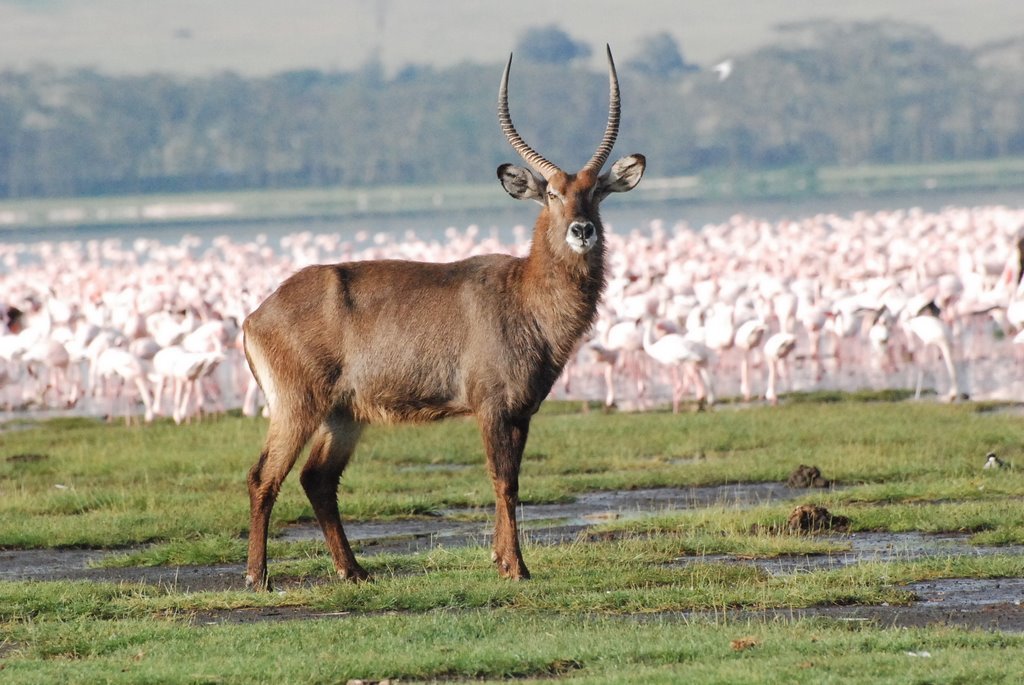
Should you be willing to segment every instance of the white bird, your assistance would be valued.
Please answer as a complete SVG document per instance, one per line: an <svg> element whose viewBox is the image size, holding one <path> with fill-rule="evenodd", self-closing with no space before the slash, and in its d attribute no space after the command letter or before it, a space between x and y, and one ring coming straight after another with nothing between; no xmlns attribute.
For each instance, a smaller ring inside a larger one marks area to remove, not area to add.
<svg viewBox="0 0 1024 685"><path fill-rule="evenodd" d="M673 386L673 412L678 413L683 387L683 380L679 375L681 365L687 377L694 382L696 398L700 406L713 404L715 400L713 387L708 369L713 353L706 345L676 333L669 333L655 340L653 336L654 323L650 320L644 324L643 350L660 364L670 367Z"/></svg>
<svg viewBox="0 0 1024 685"><path fill-rule="evenodd" d="M809 292L802 291L798 292L797 319L806 332L809 344L809 351L816 382L822 380L824 373L824 368L821 355L821 339L828 323L828 309L825 305L816 303Z"/></svg>
<svg viewBox="0 0 1024 685"><path fill-rule="evenodd" d="M22 356L22 360L27 366L28 373L39 379L40 385L38 399L41 405L46 406L46 394L52 389L58 396L58 403L68 407L73 406L78 400L79 385L70 378L71 358L64 344L45 336L28 347ZM63 397L60 396L63 389Z"/></svg>
<svg viewBox="0 0 1024 685"><path fill-rule="evenodd" d="M144 418L147 423L152 421L154 417L151 397L145 383L146 377L141 360L126 349L118 347L108 347L96 357L94 364L97 379L118 378L125 384L133 384L138 391L145 410ZM126 423L130 423L130 412L127 407L127 401L122 392L121 396L126 405L125 412Z"/></svg>
<svg viewBox="0 0 1024 685"><path fill-rule="evenodd" d="M925 349L930 346L935 346L939 351L947 371L950 387L947 395L950 401L956 400L961 394L961 389L959 376L953 356L952 344L952 332L948 324L936 316L926 313L911 317L906 323L908 329L922 344ZM915 399L919 399L921 395L924 371L923 365L918 360Z"/></svg>
<svg viewBox="0 0 1024 685"><path fill-rule="evenodd" d="M768 377L765 394L765 399L774 406L778 403L778 395L776 387L777 376L781 375L785 376L784 365L788 357L796 347L797 339L794 334L786 332L779 332L769 337L764 346L764 351L768 367Z"/></svg>
<svg viewBox="0 0 1024 685"><path fill-rule="evenodd" d="M583 347L584 352L590 356L593 363L604 365L604 376L606 391L605 406L609 408L615 406L614 368L619 359L620 351L608 348L599 340L592 340Z"/></svg>
<svg viewBox="0 0 1024 685"><path fill-rule="evenodd" d="M726 81L734 70L734 61L731 59L725 59L711 68L718 76L719 82Z"/></svg>
<svg viewBox="0 0 1024 685"><path fill-rule="evenodd" d="M871 326L868 331L868 339L874 358L884 373L894 373L897 369L892 333L894 318L888 308L883 306L874 318Z"/></svg>
<svg viewBox="0 0 1024 685"><path fill-rule="evenodd" d="M752 351L759 346L767 333L768 329L767 325L760 319L750 319L737 326L734 338L734 344L742 353L740 380L741 393L745 401L750 402L752 395L750 379L750 362Z"/></svg>
<svg viewBox="0 0 1024 685"><path fill-rule="evenodd" d="M191 414L190 405L194 393L196 397L196 405L199 409L204 401L201 383L202 378L211 373L224 358L223 352L191 352L179 346L170 346L162 349L153 356L154 398L154 411L159 414L166 381L170 380L173 384L172 419L179 424L186 420Z"/></svg>
<svg viewBox="0 0 1024 685"><path fill-rule="evenodd" d="M608 328L603 337L603 344L606 349L615 353L616 357L615 365L624 376L633 378L636 390L637 398L643 397L646 389L646 372L642 354L642 333L636 322L631 320L616 322Z"/></svg>

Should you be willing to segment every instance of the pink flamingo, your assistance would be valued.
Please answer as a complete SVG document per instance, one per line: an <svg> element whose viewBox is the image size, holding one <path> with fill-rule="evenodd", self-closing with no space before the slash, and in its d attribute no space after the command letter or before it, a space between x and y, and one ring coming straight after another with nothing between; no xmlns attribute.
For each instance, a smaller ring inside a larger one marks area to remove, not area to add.
<svg viewBox="0 0 1024 685"><path fill-rule="evenodd" d="M683 378L679 375L681 366L686 377L693 381L696 389L696 399L700 408L714 404L715 399L713 386L708 369L714 353L705 345L676 333L669 333L657 339L654 338L654 323L649 320L644 324L643 343L643 350L659 363L670 368L673 390L672 400L673 412L678 414L683 388Z"/></svg>
<svg viewBox="0 0 1024 685"><path fill-rule="evenodd" d="M135 387L144 406L144 419L146 423L152 422L154 416L151 396L146 385L146 375L141 360L126 349L118 347L108 347L99 354L95 361L95 372L98 379L116 378L124 385L131 384ZM125 405L124 415L126 424L130 424L131 413L128 407L126 394L122 391L118 393Z"/></svg>
<svg viewBox="0 0 1024 685"><path fill-rule="evenodd" d="M778 403L778 394L776 386L778 376L786 377L785 364L787 359L796 347L797 339L794 334L787 332L779 332L769 337L764 346L764 351L768 368L768 377L766 386L765 399L774 406Z"/></svg>

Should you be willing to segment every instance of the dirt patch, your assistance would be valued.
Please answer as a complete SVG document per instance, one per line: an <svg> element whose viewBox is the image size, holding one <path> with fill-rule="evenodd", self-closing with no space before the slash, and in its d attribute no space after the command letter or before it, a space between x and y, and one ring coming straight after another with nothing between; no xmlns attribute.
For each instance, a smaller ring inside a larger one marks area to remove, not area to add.
<svg viewBox="0 0 1024 685"><path fill-rule="evenodd" d="M752 535L764 534L775 535L784 533L805 534L813 534L831 531L836 533L849 530L850 521L848 517L833 514L825 507L809 504L802 504L793 509L789 515L785 524L775 524L767 525L755 524L751 526L750 531Z"/></svg>
<svg viewBox="0 0 1024 685"><path fill-rule="evenodd" d="M847 517L832 514L829 510L822 506L803 504L794 509L788 517L786 527L790 532L805 533L814 533L826 531L843 531L848 530L850 521Z"/></svg>
<svg viewBox="0 0 1024 685"><path fill-rule="evenodd" d="M610 520L637 517L654 512L722 506L737 508L788 500L800 494L799 490L777 483L745 483L685 488L661 488L585 493L571 502L555 504L522 504L517 515L525 538L534 543L557 544L571 541L593 525ZM363 553L400 552L404 553L422 551L438 546L489 545L493 524L490 520L490 508L468 513L480 513L482 521L463 521L468 511L455 509L443 510L439 516L428 519L393 521L345 522L346 535ZM322 534L316 522L306 522L286 527L278 538L286 541L321 540Z"/></svg>
<svg viewBox="0 0 1024 685"><path fill-rule="evenodd" d="M84 570L88 564L101 558L110 552L99 550L59 549L33 549L31 550L0 550L0 580L44 580L57 579L62 570Z"/></svg>
<svg viewBox="0 0 1024 685"><path fill-rule="evenodd" d="M34 453L21 453L15 454L6 457L6 461L12 463L35 463L44 461L50 458L49 455Z"/></svg>
<svg viewBox="0 0 1024 685"><path fill-rule="evenodd" d="M795 488L828 488L832 485L831 481L823 477L817 466L809 466L801 464L790 474L787 480L787 486Z"/></svg>
<svg viewBox="0 0 1024 685"><path fill-rule="evenodd" d="M696 619L737 621L754 620L793 620L813 618L835 621L864 623L880 627L907 628L935 626L939 625L961 628L1020 633L1024 631L1024 606L1014 602L994 602L957 606L946 606L930 601L926 595L921 601L905 606L831 606L753 611L731 610L724 614L692 613L685 616L688 621ZM978 590L985 592L994 589L997 593L999 581L970 581L982 583ZM968 579L950 579L932 582L941 587L951 587ZM901 587L914 592L918 584Z"/></svg>
<svg viewBox="0 0 1024 685"><path fill-rule="evenodd" d="M627 616L627 620L650 621L676 618L687 621L702 620L711 622L761 620L792 620L816 618L845 622L862 622L883 627L921 627L937 625L1008 632L1024 632L1024 607L1020 604L1024 593L1024 579L971 579L952 578L910 584L899 588L913 593L919 600L907 606L824 606L759 610L730 610L726 612L690 612L646 613ZM344 619L356 614L344 611L325 612L304 607L262 607L196 612L178 616L195 625L243 624L260 622L317 619Z"/></svg>
<svg viewBox="0 0 1024 685"><path fill-rule="evenodd" d="M523 505L519 512L525 537L534 544L560 544L585 539L587 531L596 523L661 511L714 506L744 507L771 502L792 500L804 491L781 483L763 483L587 493L570 503ZM977 580L948 579L906 586L920 599L909 607L824 607L732 613L752 617L774 618L823 617L898 626L944 624L1024 632L1024 611L1019 603L1024 596L1024 579ZM845 549L831 554L782 556L768 559L740 559L726 554L679 558L673 564L708 562L752 564L774 575L798 573L872 561L903 561L935 556L970 556L996 554L1024 554L1024 546L982 547L971 545L967 535L929 535L918 533L837 533L836 517L825 510L810 512L811 530ZM244 564L103 569L91 567L111 551L74 549L70 550L0 550L0 580L86 580L98 582L136 582L165 587L177 592L236 590L242 587ZM359 554L366 556L388 552L412 553L440 546L489 545L491 533L490 511L448 510L433 518L404 521L347 523L346 529ZM303 607L274 607L188 614L187 619L196 624L346 617L348 612L322 612ZM305 578L274 576L275 589L281 591L338 582L328 575ZM312 522L286 527L279 539L290 540L322 539L319 528ZM831 521L831 531L812 524ZM481 520L466 520L468 514L481 513ZM809 504L796 509L822 509Z"/></svg>
<svg viewBox="0 0 1024 685"><path fill-rule="evenodd" d="M673 563L683 565L706 562L721 563L734 563L754 566L772 575L785 575L839 568L860 563L871 562L889 563L936 557L946 557L1006 555L1024 555L1024 546L1018 545L1000 546L980 546L971 544L968 534L932 534L916 533L859 532L847 534L824 534L819 538L846 549L828 554L782 555L777 557L754 559L741 559L727 555L708 555L680 557Z"/></svg>
<svg viewBox="0 0 1024 685"><path fill-rule="evenodd" d="M518 511L524 538L534 544L562 544L574 541L594 524L612 519L638 516L650 512L718 505L740 507L789 499L800 492L779 483L755 483L687 488L672 488L586 493L572 502L560 504L523 504ZM139 582L189 592L240 589L245 567L240 563L209 566L93 568L94 564L111 552L107 550L46 549L0 551L0 580L88 580L98 582ZM360 555L422 552L441 546L490 545L493 523L489 520L490 510L471 511L451 509L427 519L355 522L346 523L346 533ZM278 538L285 541L322 540L322 534L316 522L306 522L286 527ZM286 578L275 575L275 587L280 590L336 581L331 578ZM481 513L481 521L465 521L466 514Z"/></svg>
<svg viewBox="0 0 1024 685"><path fill-rule="evenodd" d="M112 552L101 550L56 549L52 550L0 550L0 580L34 580L38 581L85 580L96 582L129 583L137 582L191 592L239 589L244 572L244 565L188 566L170 567L96 568L90 566Z"/></svg>
<svg viewBox="0 0 1024 685"><path fill-rule="evenodd" d="M278 621L320 619L342 619L354 615L350 612L344 611L326 612L305 607L284 606L282 607L259 607L191 612L174 616L181 618L194 625L245 624L261 623L268 621ZM364 612L359 616L366 616Z"/></svg>
<svg viewBox="0 0 1024 685"><path fill-rule="evenodd" d="M1012 632L1024 632L1024 578L981 579L948 578L915 583L900 587L915 594L917 601L909 606L880 606L819 607L797 610L792 614L795 618L815 616L843 620L864 620L883 626L902 627L918 627L930 625L942 625Z"/></svg>

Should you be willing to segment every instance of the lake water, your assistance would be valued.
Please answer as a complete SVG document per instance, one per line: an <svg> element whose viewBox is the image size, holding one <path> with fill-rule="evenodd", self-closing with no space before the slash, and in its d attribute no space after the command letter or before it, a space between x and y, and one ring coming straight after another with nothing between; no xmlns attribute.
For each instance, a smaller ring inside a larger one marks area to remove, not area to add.
<svg viewBox="0 0 1024 685"><path fill-rule="evenodd" d="M346 240L360 232L381 233L400 238L411 232L423 239L441 240L449 227L462 230L471 225L477 225L484 236L496 233L504 242L513 240L513 228L518 225L531 226L536 216L536 205L531 202L516 202L510 198L508 209L467 212L443 212L408 215L241 222L204 222L77 227L72 225L30 229L11 227L0 230L0 243L30 243L45 241L148 238L167 244L177 243L184 234L195 235L205 240L224 234L237 242L251 241L263 234L274 247L282 236L304 231L341 235ZM797 219L822 213L833 213L846 216L858 211L872 211L916 207L935 212L946 206L982 206L989 205L1024 206L1024 191L991 191L906 193L868 197L850 196L804 199L793 201L759 201L691 203L645 203L617 202L613 195L602 206L602 216L606 225L619 233L648 228L651 221L659 219L671 226L683 221L696 230L708 223L722 223L737 213L772 220Z"/></svg>

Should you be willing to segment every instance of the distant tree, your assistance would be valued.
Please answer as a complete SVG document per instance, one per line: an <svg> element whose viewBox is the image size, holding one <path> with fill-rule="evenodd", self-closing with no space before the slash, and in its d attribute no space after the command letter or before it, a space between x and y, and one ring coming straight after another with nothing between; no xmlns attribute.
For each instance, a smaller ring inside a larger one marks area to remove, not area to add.
<svg viewBox="0 0 1024 685"><path fill-rule="evenodd" d="M414 82L432 77L434 73L433 67L429 65L408 63L402 66L394 76L393 82L397 84L415 83Z"/></svg>
<svg viewBox="0 0 1024 685"><path fill-rule="evenodd" d="M575 60L590 56L591 50L587 44L573 40L566 32L554 25L543 27L538 27L527 29L520 39L516 47L516 54L520 56L525 60L545 64L567 64Z"/></svg>
<svg viewBox="0 0 1024 685"><path fill-rule="evenodd" d="M509 148L494 123L495 66L465 63L446 68L411 65L387 78L379 59L351 71L297 70L259 78L226 73L190 78L165 75L111 76L89 70L60 71L41 65L25 71L0 70L0 197L210 190L240 188L417 183L459 183L490 178L496 165L508 161ZM652 151L651 174L680 175L726 169L965 160L1024 153L1024 38L972 51L946 42L926 28L891 22L850 23L815 21L781 27L782 39L753 52L735 55L736 70L725 82L706 74L693 74L669 33L652 34L623 65L627 113L619 139L624 149ZM594 132L603 129L607 102L607 78L602 66L592 72L556 67L521 82L530 93L515 118L530 141L556 161L571 161L592 150ZM555 26L522 35L516 59L565 64L590 52Z"/></svg>
<svg viewBox="0 0 1024 685"><path fill-rule="evenodd" d="M686 63L675 39L667 32L661 32L641 38L641 49L633 58L626 62L626 66L637 72L651 77L663 79L670 79L688 71L697 71L697 66Z"/></svg>

